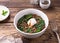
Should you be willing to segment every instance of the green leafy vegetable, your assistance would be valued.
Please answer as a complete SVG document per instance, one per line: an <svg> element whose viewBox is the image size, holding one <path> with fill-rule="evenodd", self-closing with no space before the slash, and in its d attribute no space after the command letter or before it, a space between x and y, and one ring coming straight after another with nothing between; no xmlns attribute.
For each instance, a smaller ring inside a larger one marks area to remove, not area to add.
<svg viewBox="0 0 60 43"><path fill-rule="evenodd" d="M38 27L36 31L36 32L40 32L41 31L41 27Z"/></svg>
<svg viewBox="0 0 60 43"><path fill-rule="evenodd" d="M25 27L20 26L18 27L22 32L24 28Z"/></svg>
<svg viewBox="0 0 60 43"><path fill-rule="evenodd" d="M8 12L9 11L2 10L2 15L5 16Z"/></svg>
<svg viewBox="0 0 60 43"><path fill-rule="evenodd" d="M41 25L45 25L43 18L42 20L41 18L40 23Z"/></svg>
<svg viewBox="0 0 60 43"><path fill-rule="evenodd" d="M45 24L44 21L45 20L39 19L39 23L37 24L35 24L36 29L37 27L36 32L40 32Z"/></svg>
<svg viewBox="0 0 60 43"><path fill-rule="evenodd" d="M29 33L31 32L31 29L29 28L28 27L26 32Z"/></svg>
<svg viewBox="0 0 60 43"><path fill-rule="evenodd" d="M36 32L40 32L42 29L41 24L35 24L36 30Z"/></svg>
<svg viewBox="0 0 60 43"><path fill-rule="evenodd" d="M31 17L32 19L32 14L27 14L29 15L25 15L18 20L18 23L22 23L23 21L27 22Z"/></svg>
<svg viewBox="0 0 60 43"><path fill-rule="evenodd" d="M29 14L24 16L26 23L31 17L32 19L32 14Z"/></svg>
<svg viewBox="0 0 60 43"><path fill-rule="evenodd" d="M21 17L18 21L18 23L22 23L24 19L24 17Z"/></svg>

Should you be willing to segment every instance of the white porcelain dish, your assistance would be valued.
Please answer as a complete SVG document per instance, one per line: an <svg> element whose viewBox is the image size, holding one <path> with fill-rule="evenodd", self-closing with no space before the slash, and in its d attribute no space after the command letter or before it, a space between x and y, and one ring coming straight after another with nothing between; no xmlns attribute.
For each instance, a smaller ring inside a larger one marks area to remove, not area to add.
<svg viewBox="0 0 60 43"><path fill-rule="evenodd" d="M42 9L48 9L49 8L51 4L51 0L40 0L40 3L39 4ZM48 1L48 4L44 5L46 4L41 4L45 2L44 1Z"/></svg>
<svg viewBox="0 0 60 43"><path fill-rule="evenodd" d="M2 21L6 19L9 15L10 11L9 10L6 6L0 5L0 21ZM5 16L3 15L2 15L3 10L8 12L6 14Z"/></svg>
<svg viewBox="0 0 60 43"><path fill-rule="evenodd" d="M14 20L14 25L17 30L18 31L19 31L21 35L27 38L35 38L42 35L46 30L48 26L49 22L47 15L41 11L36 9L30 8L29 9L25 9L18 12L15 17ZM36 14L42 18L44 20L45 24L45 28L41 31L37 33L26 33L22 31L20 31L17 27L17 23L19 19L23 16L27 14L30 14L28 13Z"/></svg>

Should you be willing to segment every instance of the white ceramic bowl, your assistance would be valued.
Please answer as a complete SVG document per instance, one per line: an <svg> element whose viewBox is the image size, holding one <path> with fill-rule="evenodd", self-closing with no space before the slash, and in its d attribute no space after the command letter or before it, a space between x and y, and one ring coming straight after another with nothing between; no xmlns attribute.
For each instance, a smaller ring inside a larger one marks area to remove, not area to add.
<svg viewBox="0 0 60 43"><path fill-rule="evenodd" d="M51 0L40 0L40 4L39 2L41 8L44 9L48 9L49 8L51 4ZM44 5L46 4L41 4L45 2L44 1L48 1L48 4Z"/></svg>
<svg viewBox="0 0 60 43"><path fill-rule="evenodd" d="M0 21L2 21L6 19L9 15L10 11L9 10L6 6L0 5ZM9 12L4 16L2 14L2 10L7 11Z"/></svg>
<svg viewBox="0 0 60 43"><path fill-rule="evenodd" d="M47 15L45 14L41 11L36 9L30 8L28 9L22 10L17 13L14 19L14 24L15 28L19 31L21 35L27 38L35 38L42 35L46 30L48 26L49 22ZM37 33L26 33L22 31L20 31L17 27L17 23L19 19L23 16L27 14L30 14L28 13L36 14L41 17L42 17L42 18L45 22L45 28L41 31Z"/></svg>

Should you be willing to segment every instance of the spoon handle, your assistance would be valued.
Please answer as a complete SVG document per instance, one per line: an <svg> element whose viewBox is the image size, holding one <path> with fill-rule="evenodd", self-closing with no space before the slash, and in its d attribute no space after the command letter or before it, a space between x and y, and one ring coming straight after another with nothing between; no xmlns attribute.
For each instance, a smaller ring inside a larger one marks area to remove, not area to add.
<svg viewBox="0 0 60 43"><path fill-rule="evenodd" d="M60 43L60 39L58 34L59 33L55 32L57 36L58 42L59 43Z"/></svg>

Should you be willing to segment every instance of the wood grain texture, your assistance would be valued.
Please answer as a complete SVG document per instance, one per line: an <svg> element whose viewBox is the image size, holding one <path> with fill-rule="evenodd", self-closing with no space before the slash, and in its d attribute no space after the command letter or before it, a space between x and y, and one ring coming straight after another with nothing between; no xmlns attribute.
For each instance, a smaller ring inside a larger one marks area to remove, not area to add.
<svg viewBox="0 0 60 43"><path fill-rule="evenodd" d="M24 7L22 8L28 7L26 8L31 7L33 8L34 7L40 7L38 6L32 5L30 4L30 0L16 0L18 1L14 0L0 0L0 4L3 5L7 6L8 7ZM60 0L51 0L51 5L54 7L60 7Z"/></svg>
<svg viewBox="0 0 60 43"><path fill-rule="evenodd" d="M42 11L48 16L50 23L52 22L50 21L54 21L55 20L56 21L58 25L58 30L59 28L58 32L60 36L60 0L51 0L52 3L50 8L46 10L41 9L40 6L36 5L34 5L30 4L30 0L0 0L0 5L4 5L8 7L10 11L10 13L9 17L5 20L1 22L0 23L0 35L8 35L16 33L17 34L20 35L20 32L19 34L16 32L18 32L15 28L13 24L14 18L16 14L20 11L24 9L31 8L33 8L38 9ZM58 43L57 39L55 35L52 31L51 29L52 29L50 25L49 23L49 25L47 31L41 36L37 38L33 39L29 39L22 37L23 42L26 43ZM18 37L18 36L17 35L17 37Z"/></svg>
<svg viewBox="0 0 60 43"><path fill-rule="evenodd" d="M8 23L6 22L10 22L10 23L14 21L14 18L16 14L20 11L24 9L28 9L26 8L9 8L11 13L10 12L10 16L4 21L2 22ZM51 10L51 8L47 10L44 10L40 8L37 8L42 11L47 15L50 20L53 19L55 19L57 15L58 18L57 12L59 14L58 12L60 11L56 12L57 10L57 8L52 8ZM35 9L37 9L36 7ZM58 9L59 9L59 8L58 7Z"/></svg>

